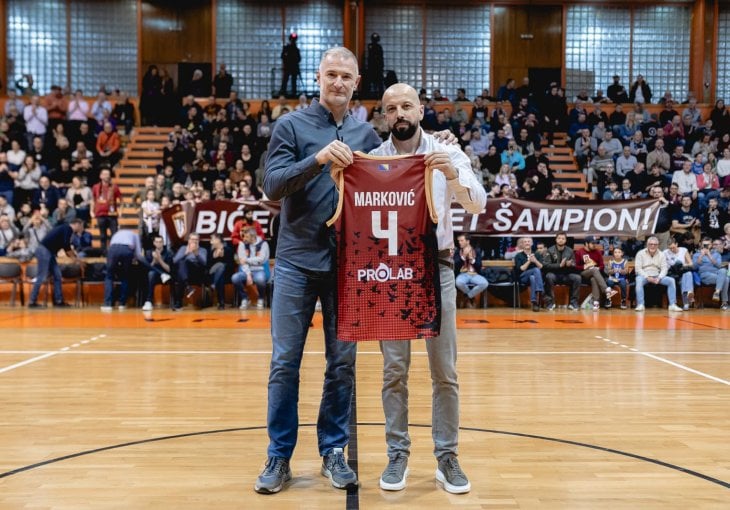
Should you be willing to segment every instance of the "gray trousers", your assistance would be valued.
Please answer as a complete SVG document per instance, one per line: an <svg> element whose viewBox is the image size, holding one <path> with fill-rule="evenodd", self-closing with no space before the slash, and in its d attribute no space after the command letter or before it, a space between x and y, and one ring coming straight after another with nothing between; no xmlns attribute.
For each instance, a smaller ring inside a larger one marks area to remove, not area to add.
<svg viewBox="0 0 730 510"><path fill-rule="evenodd" d="M432 383L432 435L434 443L434 454L438 458L448 453L457 454L459 419L459 399L456 366L457 353L456 342L456 292L453 269L439 264L440 272L442 312L440 336L425 340L427 349ZM385 431L388 457L392 459L398 454L409 455L411 442L408 432L408 375L411 358L411 341L385 341L379 343L384 360L382 398L385 420Z"/></svg>

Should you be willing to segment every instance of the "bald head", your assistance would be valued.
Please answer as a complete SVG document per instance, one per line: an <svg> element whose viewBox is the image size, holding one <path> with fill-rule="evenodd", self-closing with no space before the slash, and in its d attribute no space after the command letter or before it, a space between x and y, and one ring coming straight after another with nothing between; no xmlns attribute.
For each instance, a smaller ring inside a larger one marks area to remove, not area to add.
<svg viewBox="0 0 730 510"><path fill-rule="evenodd" d="M385 105L387 100L394 96L409 96L410 99L418 103L419 102L418 92L414 88L409 85L402 83L398 83L389 87L384 93L382 100L383 105Z"/></svg>
<svg viewBox="0 0 730 510"><path fill-rule="evenodd" d="M403 83L393 85L385 91L382 101L383 109L388 125L391 130L393 136L396 140L403 141L410 140L416 138L420 135L419 126L424 114L424 107L420 103L417 91L412 87Z"/></svg>

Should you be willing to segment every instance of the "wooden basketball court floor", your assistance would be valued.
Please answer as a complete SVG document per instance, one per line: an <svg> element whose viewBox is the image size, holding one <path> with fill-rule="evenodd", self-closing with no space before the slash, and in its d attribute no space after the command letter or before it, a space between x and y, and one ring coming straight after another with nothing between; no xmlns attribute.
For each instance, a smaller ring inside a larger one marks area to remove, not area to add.
<svg viewBox="0 0 730 510"><path fill-rule="evenodd" d="M268 311L156 311L146 315L136 310L103 314L94 309L29 311L5 307L0 313L0 509L260 509L498 508L663 509L730 508L730 314L715 309L674 315L656 309L643 314L627 311L534 313L509 309L459 311L461 410L460 461L472 481L472 492L459 496L446 493L435 483L430 424L430 385L423 341L415 343L411 380L410 422L413 444L407 490L389 493L378 489L378 478L386 462L380 394L382 360L376 344L360 344L357 365L356 412L350 455L358 470L362 487L349 493L333 489L319 473L315 426L324 365L320 316L311 331L302 367L299 443L292 461L294 480L282 493L270 496L255 495L252 485L266 458L266 387L270 354Z"/></svg>

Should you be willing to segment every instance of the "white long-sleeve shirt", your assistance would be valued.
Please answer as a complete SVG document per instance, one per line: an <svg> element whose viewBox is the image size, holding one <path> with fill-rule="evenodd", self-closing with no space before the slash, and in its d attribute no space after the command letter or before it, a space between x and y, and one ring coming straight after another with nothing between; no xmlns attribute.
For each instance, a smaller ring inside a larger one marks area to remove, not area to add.
<svg viewBox="0 0 730 510"><path fill-rule="evenodd" d="M448 181L441 171L433 171L433 201L439 221L437 227L438 250L450 249L454 248L453 233L453 228L450 211L452 199L460 204L467 211L473 214L478 214L485 208L487 198L486 191L483 186L479 184L471 168L470 160L457 145L446 145L439 142L431 135L426 133L421 129L421 142L415 154L428 154L434 152L446 152L449 156L453 165L458 172L458 177ZM385 156L391 156L399 154L392 140L392 136L379 147L371 151L370 155Z"/></svg>
<svg viewBox="0 0 730 510"><path fill-rule="evenodd" d="M23 114L26 124L27 132L39 135L43 135L47 132L48 118L48 114L46 109L40 105L35 107L29 103L24 109Z"/></svg>

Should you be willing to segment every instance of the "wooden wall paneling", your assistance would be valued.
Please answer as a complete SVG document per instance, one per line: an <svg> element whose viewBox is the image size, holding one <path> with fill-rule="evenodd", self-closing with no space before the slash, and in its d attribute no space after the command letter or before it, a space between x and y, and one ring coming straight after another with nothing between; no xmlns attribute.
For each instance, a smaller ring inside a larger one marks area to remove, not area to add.
<svg viewBox="0 0 730 510"><path fill-rule="evenodd" d="M0 91L6 95L8 87L5 81L7 78L7 63L8 59L7 48L7 9L6 0L0 0L0 16L2 20L0 24Z"/></svg>
<svg viewBox="0 0 730 510"><path fill-rule="evenodd" d="M493 69L492 90L493 94L510 77L514 78L519 86L523 77L528 75L528 68L563 68L563 6L523 5L495 6L492 28L493 37L492 54Z"/></svg>
<svg viewBox="0 0 730 510"><path fill-rule="evenodd" d="M696 0L692 8L691 25L690 50L689 90L693 91L696 95L699 101L703 101L704 87L703 88L704 76L705 52L705 11L706 7L705 0Z"/></svg>
<svg viewBox="0 0 730 510"><path fill-rule="evenodd" d="M210 62L214 46L212 42L212 7L211 0L201 1L183 1L178 5L171 5L167 2L143 0L141 6L142 44L140 50L142 54L142 68L146 69L150 64L166 67L176 84L178 83L177 66L178 62Z"/></svg>

